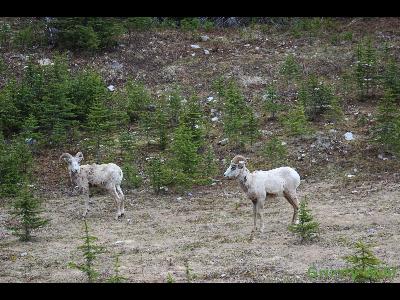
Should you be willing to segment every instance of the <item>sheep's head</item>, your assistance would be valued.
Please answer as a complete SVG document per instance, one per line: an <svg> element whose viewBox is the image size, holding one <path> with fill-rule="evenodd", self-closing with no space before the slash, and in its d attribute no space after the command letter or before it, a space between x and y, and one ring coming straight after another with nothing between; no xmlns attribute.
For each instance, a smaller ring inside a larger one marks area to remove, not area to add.
<svg viewBox="0 0 400 300"><path fill-rule="evenodd" d="M235 178L239 176L242 172L245 166L246 162L246 158L240 155L236 155L232 160L230 165L224 174L224 177L231 178Z"/></svg>
<svg viewBox="0 0 400 300"><path fill-rule="evenodd" d="M80 166L79 162L83 160L83 156L82 152L78 152L75 156L72 156L72 155L68 153L64 153L60 156L60 160L63 159L68 163L68 168L71 175L72 176L78 174L80 171Z"/></svg>

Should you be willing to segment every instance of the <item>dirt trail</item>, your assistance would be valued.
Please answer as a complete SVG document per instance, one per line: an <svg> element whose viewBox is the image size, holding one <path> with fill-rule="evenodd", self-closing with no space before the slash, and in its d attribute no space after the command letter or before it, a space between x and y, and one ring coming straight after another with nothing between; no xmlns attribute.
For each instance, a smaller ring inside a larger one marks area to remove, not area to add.
<svg viewBox="0 0 400 300"><path fill-rule="evenodd" d="M193 191L193 196L177 200L177 195L156 196L148 192L127 194L128 200L134 200L133 205L126 204L126 217L121 221L114 221L114 202L107 196L95 196L92 200L88 221L92 234L99 238L99 243L107 248L108 253L100 255L96 265L103 279L113 273L113 254L120 253L121 273L130 282L165 282L169 272L177 282L186 282L185 264L186 260L195 277L193 282L298 282L311 281L305 274L313 263L319 268L336 268L344 266L343 256L352 253L351 243L361 238L374 244L373 250L377 256L392 266L400 266L400 236L399 232L400 192L398 183L363 183L345 188L330 181L316 183L303 182L300 187L300 196L308 195L310 206L322 229L320 241L306 245L299 244L297 238L287 230L292 214L292 208L284 198L274 198L265 208L265 231L251 238L252 220L251 203L233 182L225 182L220 186L205 190ZM52 219L50 225L38 232L35 242L22 243L6 231L4 224L9 217L9 210L3 202L0 211L0 282L81 282L86 279L80 272L66 267L69 261L82 262L82 257L76 247L82 242L79 238L83 235L83 223L79 215L83 209L83 203L76 197L49 198L45 202L46 216ZM400 282L400 275L393 281Z"/></svg>

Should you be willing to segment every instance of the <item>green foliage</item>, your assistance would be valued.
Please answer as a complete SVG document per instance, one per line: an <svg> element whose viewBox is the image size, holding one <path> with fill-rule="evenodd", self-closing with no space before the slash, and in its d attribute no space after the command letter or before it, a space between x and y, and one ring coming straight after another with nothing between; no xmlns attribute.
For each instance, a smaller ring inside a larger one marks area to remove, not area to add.
<svg viewBox="0 0 400 300"><path fill-rule="evenodd" d="M101 162L101 155L100 146L105 145L112 142L110 139L110 134L115 130L118 125L116 121L118 120L116 117L115 112L108 108L105 101L97 100L93 105L88 115L87 129L90 134L89 144L93 145L93 150L95 154L97 164Z"/></svg>
<svg viewBox="0 0 400 300"><path fill-rule="evenodd" d="M149 113L147 109L148 106L151 102L151 96L149 92L142 83L133 80L129 80L126 84L125 88L127 103L127 112L129 116L131 122L136 122L139 120L143 120L143 126L148 126L148 115Z"/></svg>
<svg viewBox="0 0 400 300"><path fill-rule="evenodd" d="M47 41L45 35L45 26L44 22L40 20L36 20L20 29L15 33L13 37L12 42L15 47L19 49L25 50L32 47L45 45Z"/></svg>
<svg viewBox="0 0 400 300"><path fill-rule="evenodd" d="M263 155L267 160L270 164L271 168L279 167L280 165L286 161L287 155L287 151L286 147L278 137L274 137L266 143L263 149L262 153Z"/></svg>
<svg viewBox="0 0 400 300"><path fill-rule="evenodd" d="M276 85L270 83L267 87L265 92L263 96L263 108L266 112L271 113L271 117L272 119L276 119L277 115L277 113L283 110L284 109L284 105L283 104L279 102L279 94L278 96Z"/></svg>
<svg viewBox="0 0 400 300"><path fill-rule="evenodd" d="M201 26L201 22L199 18L185 18L180 21L180 28L183 30L187 31L191 31L198 30Z"/></svg>
<svg viewBox="0 0 400 300"><path fill-rule="evenodd" d="M394 97L398 101L400 97L400 69L394 58L390 58L388 61L387 65L385 67L384 73L382 77L383 81L383 86L385 90L388 90L392 92Z"/></svg>
<svg viewBox="0 0 400 300"><path fill-rule="evenodd" d="M353 282L376 282L388 279L387 274L382 268L382 261L375 256L369 246L361 241L355 242L355 248L356 250L354 254L344 257L345 261L352 265L347 269L350 271L349 274ZM391 276L394 277L394 274Z"/></svg>
<svg viewBox="0 0 400 300"><path fill-rule="evenodd" d="M172 184L173 180L173 171L167 167L164 159L159 157L154 157L156 158L149 159L147 166L147 173L149 177L150 185L152 186L155 193L158 194L160 193L162 187Z"/></svg>
<svg viewBox="0 0 400 300"><path fill-rule="evenodd" d="M168 101L167 100L168 110L168 114L170 122L172 126L177 126L179 122L179 117L181 113L182 107L182 103L183 97L182 97L180 89L176 86L172 91L167 97Z"/></svg>
<svg viewBox="0 0 400 300"><path fill-rule="evenodd" d="M399 109L395 102L395 95L391 89L387 89L384 95L380 101L378 107L378 114L376 118L376 125L373 130L373 137L375 142L382 146L385 151L389 152L400 153L400 116Z"/></svg>
<svg viewBox="0 0 400 300"><path fill-rule="evenodd" d="M88 281L90 284L96 281L99 275L99 274L94 268L94 262L99 254L104 253L105 251L104 247L94 244L98 239L98 238L89 234L89 230L86 219L84 219L84 228L85 234L82 238L83 244L77 248L81 250L84 258L84 262L79 264L73 262L69 262L68 265L71 268L77 269L81 271L87 275Z"/></svg>
<svg viewBox="0 0 400 300"><path fill-rule="evenodd" d="M123 176L123 183L124 187L131 188L137 188L141 186L143 179L139 174L138 170L137 169L133 163L129 162L125 162L122 166Z"/></svg>
<svg viewBox="0 0 400 300"><path fill-rule="evenodd" d="M254 143L261 135L258 128L259 128L259 121L258 119L252 111L249 111L248 117L247 118L244 124L244 133L251 146L254 144Z"/></svg>
<svg viewBox="0 0 400 300"><path fill-rule="evenodd" d="M204 126L203 113L201 105L199 99L195 96L191 96L188 100L185 106L181 112L180 119L180 123L183 123L186 127L190 129L192 137L192 141L196 146L197 148L201 148L204 143Z"/></svg>
<svg viewBox="0 0 400 300"><path fill-rule="evenodd" d="M7 48L10 46L11 42L12 32L10 24L6 23L2 23L0 27L0 47L3 48Z"/></svg>
<svg viewBox="0 0 400 300"><path fill-rule="evenodd" d="M203 156L201 170L202 168L202 176L210 180L217 174L218 170L218 166L216 162L216 159L214 151L212 145L209 145Z"/></svg>
<svg viewBox="0 0 400 300"><path fill-rule="evenodd" d="M57 17L51 22L51 26L57 29L56 40L57 46L64 49L77 50L77 49L84 50L93 51L101 49L108 48L115 46L119 37L123 32L123 28L120 21L114 18L96 17Z"/></svg>
<svg viewBox="0 0 400 300"><path fill-rule="evenodd" d="M294 108L290 109L288 113L280 118L280 121L285 128L288 133L288 134L296 136L297 135L302 135L306 134L310 132L310 128L306 117L304 107L302 103L298 103Z"/></svg>
<svg viewBox="0 0 400 300"><path fill-rule="evenodd" d="M173 276L169 273L167 275L167 280L166 278L167 282L168 283L175 283L176 281Z"/></svg>
<svg viewBox="0 0 400 300"><path fill-rule="evenodd" d="M159 25L160 28L165 29L176 28L177 26L176 20L172 19L174 18L169 18L167 17L163 19Z"/></svg>
<svg viewBox="0 0 400 300"><path fill-rule="evenodd" d="M354 69L354 73L357 85L358 93L360 101L364 101L373 95L375 88L377 84L377 60L376 49L374 48L370 39L362 41L357 45L356 56L357 61L356 61Z"/></svg>
<svg viewBox="0 0 400 300"><path fill-rule="evenodd" d="M299 18L294 18L293 22L292 22L290 30L293 36L297 38L302 37L300 36L308 35L309 38L314 37L321 33L324 30L329 30L335 28L335 23L332 18L323 18L317 17L311 18L301 17Z"/></svg>
<svg viewBox="0 0 400 300"><path fill-rule="evenodd" d="M310 241L318 237L319 231L319 223L315 221L311 213L311 209L308 208L307 198L306 197L300 202L299 213L298 211L299 219L299 224L293 224L289 226L289 231L299 235L301 239L301 242Z"/></svg>
<svg viewBox="0 0 400 300"><path fill-rule="evenodd" d="M153 17L129 17L125 19L124 25L127 29L129 33L129 34L133 31L144 31L149 30L155 26L156 25L155 21Z"/></svg>
<svg viewBox="0 0 400 300"><path fill-rule="evenodd" d="M0 196L15 196L23 184L31 178L31 172L33 161L32 153L28 145L23 138L19 137L7 143L0 132Z"/></svg>
<svg viewBox="0 0 400 300"><path fill-rule="evenodd" d="M189 283L196 279L197 276L194 272L193 274L193 270L190 266L188 260L185 260L184 267L185 265L185 272L186 278Z"/></svg>
<svg viewBox="0 0 400 300"><path fill-rule="evenodd" d="M119 260L119 255L117 255L115 256L114 271L114 275L109 278L108 278L107 282L110 283L121 283L127 280L128 279L120 275L119 270L120 265Z"/></svg>
<svg viewBox="0 0 400 300"><path fill-rule="evenodd" d="M331 101L329 109L325 112L324 116L326 120L333 122L339 122L343 120L344 116L344 115L339 98L336 96L334 96Z"/></svg>
<svg viewBox="0 0 400 300"><path fill-rule="evenodd" d="M28 241L32 238L31 234L33 230L40 228L46 225L49 221L48 219L44 219L39 215L44 211L41 208L41 203L38 199L34 197L32 193L29 189L25 182L19 190L16 198L12 204L13 209L11 214L18 218L17 224L8 228L12 230L13 234L19 237L21 241Z"/></svg>
<svg viewBox="0 0 400 300"><path fill-rule="evenodd" d="M249 138L246 134L247 130L247 126L249 121L252 117L252 113L251 109L247 104L243 95L238 85L233 81L229 81L221 91L220 95L221 95L225 103L224 112L224 131L233 145L238 146L242 148L245 144Z"/></svg>
<svg viewBox="0 0 400 300"><path fill-rule="evenodd" d="M320 115L329 110L334 99L333 91L329 86L318 80L318 78L314 75L310 75L307 79L303 81L301 87L299 91L299 99L304 106L306 115L310 120L314 120Z"/></svg>
<svg viewBox="0 0 400 300"><path fill-rule="evenodd" d="M299 64L293 54L289 54L281 65L279 71L280 75L284 77L288 83L293 80L299 78L301 73L301 68Z"/></svg>

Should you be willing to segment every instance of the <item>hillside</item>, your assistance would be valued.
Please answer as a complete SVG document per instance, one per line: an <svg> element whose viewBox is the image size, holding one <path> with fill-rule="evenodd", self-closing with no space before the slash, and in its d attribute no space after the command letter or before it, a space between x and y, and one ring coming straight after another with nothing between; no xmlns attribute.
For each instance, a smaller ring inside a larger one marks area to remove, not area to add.
<svg viewBox="0 0 400 300"><path fill-rule="evenodd" d="M149 94L150 118L161 107L163 99L178 87L183 100L182 108L190 110L192 96L196 99L204 130L200 138L205 144L197 149L202 160L210 145L216 167L215 175L195 178L191 187L182 189L174 182L157 195L149 174L149 161L159 156L177 164L174 149L178 127L171 125L166 126L166 148L162 149L158 131L147 132L140 121L129 121L103 133L101 150L104 162L131 163L136 169L141 181L136 187L122 187L127 197L127 216L121 221L110 224L114 209L111 199L101 192L94 192L89 220L94 232L105 246L121 253L122 273L134 282L164 282L169 272L179 281L185 281L185 263L188 259L199 281L214 282L263 282L312 281L305 275L312 262L323 268L342 266L340 257L351 252L350 245L360 238L374 243L375 254L390 265L399 266L397 239L400 165L396 149L377 142L374 133L381 120L379 106L385 95L386 85L379 79L370 96L360 98L356 78L357 50L367 38L371 40L376 57L376 78L384 78L389 59L400 60L400 18L328 18L312 28L259 24L243 27L190 30L153 28L120 35L116 46L95 52L59 49L53 45L21 48L10 46L1 48L1 66L0 88L5 89L10 79L23 80L29 61L37 65L54 63L60 53L65 55L71 81L87 69L100 75L111 111L125 112L121 105L130 82L141 82ZM45 215L51 218L51 229L38 235L38 241L22 244L5 228L10 216L9 197L2 197L0 215L1 260L8 266L1 271L0 281L82 281L78 271L67 269L64 264L75 256L82 225L78 213L83 205L71 191L66 165L58 159L62 153L84 151L85 163L94 163L96 159L95 147L84 143L94 138L82 118L76 126L78 134L55 145L46 142L52 133L43 131L43 144L34 150L32 171L34 192L44 200ZM223 173L236 153L246 155L249 170L273 168L284 164L295 168L301 176L300 197L308 196L311 207L322 229L322 238L313 245L300 245L286 229L293 210L284 199L275 199L265 208L266 232L250 239L251 221L251 204L235 181L224 180ZM226 122L230 78L234 81L242 94L245 104L258 120L255 141L247 140L240 146L227 139ZM312 76L316 77L316 84L336 101L340 117L331 116L333 101L325 113L308 118L306 134L294 134L288 129L293 123L285 125L302 101L302 89ZM265 107L266 90L271 84L277 88L279 104L283 107L275 119ZM131 157L120 149L122 132L135 136ZM0 23L14 24L14 28L27 21L20 18L1 18ZM110 259L101 258L103 276L112 268ZM40 252L32 245L42 242L45 247ZM26 271L26 264L43 267ZM205 168L208 163L204 160L195 169ZM351 133L353 138L346 140L345 133ZM28 252L28 257L19 257L22 252ZM399 102L396 98L395 105L397 112ZM6 139L12 141L12 133Z"/></svg>

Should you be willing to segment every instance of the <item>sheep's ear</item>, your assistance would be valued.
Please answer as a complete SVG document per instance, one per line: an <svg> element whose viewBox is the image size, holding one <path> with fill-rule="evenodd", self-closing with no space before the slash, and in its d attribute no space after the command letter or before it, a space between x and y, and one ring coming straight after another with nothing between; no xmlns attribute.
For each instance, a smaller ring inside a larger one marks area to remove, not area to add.
<svg viewBox="0 0 400 300"><path fill-rule="evenodd" d="M242 160L238 162L238 166L240 169L243 168L246 162L247 161Z"/></svg>
<svg viewBox="0 0 400 300"><path fill-rule="evenodd" d="M61 161L62 159L67 162L70 162L72 157L72 155L68 153L64 153L60 156L59 160Z"/></svg>
<svg viewBox="0 0 400 300"><path fill-rule="evenodd" d="M81 153L83 152L78 152L75 156L78 160L78 162L82 161L84 158L83 154Z"/></svg>

